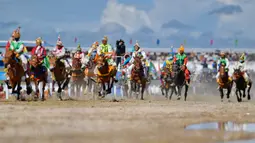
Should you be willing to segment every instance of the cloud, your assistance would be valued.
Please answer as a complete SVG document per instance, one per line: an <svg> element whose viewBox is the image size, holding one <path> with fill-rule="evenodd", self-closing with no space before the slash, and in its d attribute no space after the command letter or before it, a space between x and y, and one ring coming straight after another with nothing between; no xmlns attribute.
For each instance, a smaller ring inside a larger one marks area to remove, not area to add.
<svg viewBox="0 0 255 143"><path fill-rule="evenodd" d="M220 8L215 9L209 12L209 15L218 14L230 15L239 13L243 12L243 11L240 5L226 5Z"/></svg>
<svg viewBox="0 0 255 143"><path fill-rule="evenodd" d="M185 29L183 30L188 29L193 29L194 27L184 24L179 21L175 19L170 20L169 22L165 23L160 27L163 29L171 28L176 29L180 29L178 30L183 29Z"/></svg>
<svg viewBox="0 0 255 143"><path fill-rule="evenodd" d="M136 9L136 7L128 5L121 4L119 3L115 0L109 0L107 4L106 8L103 12L102 19L101 17L101 22L102 24L111 23L117 23L123 26L127 31L127 33L132 33L139 29L140 27L144 26L151 27L151 24L150 19L146 13L145 11L140 10Z"/></svg>

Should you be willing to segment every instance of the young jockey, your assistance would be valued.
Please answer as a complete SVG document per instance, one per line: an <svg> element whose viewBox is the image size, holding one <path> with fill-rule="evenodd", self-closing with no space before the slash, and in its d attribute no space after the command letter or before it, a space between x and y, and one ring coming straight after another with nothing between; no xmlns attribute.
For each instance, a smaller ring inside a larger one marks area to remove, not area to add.
<svg viewBox="0 0 255 143"><path fill-rule="evenodd" d="M240 58L239 57L239 62L234 66L238 69L240 69L247 84L248 86L249 82L249 78L246 72L247 70L246 69L245 58L245 54L242 54Z"/></svg>
<svg viewBox="0 0 255 143"><path fill-rule="evenodd" d="M218 71L217 75L216 76L217 83L219 83L220 80L219 77L220 72L219 74L220 67L221 65L225 65L225 71L228 76L229 65L229 61L226 57L224 52L221 52L220 56L221 54L221 56L217 63L218 67L217 71ZM230 80L231 80L230 76L229 79Z"/></svg>
<svg viewBox="0 0 255 143"><path fill-rule="evenodd" d="M40 37L36 39L36 46L32 49L31 54L32 55L36 55L38 59L38 61L42 64L44 64L44 67L49 68L47 60L45 60L46 56L46 50L42 45L42 40ZM33 71L33 68L30 69Z"/></svg>
<svg viewBox="0 0 255 143"><path fill-rule="evenodd" d="M60 37L58 37L58 41L57 41L55 49L52 51L52 54L62 61L63 62L65 63L66 69L71 68L71 66L68 61L64 56L65 56L65 48L61 40L60 41Z"/></svg>
<svg viewBox="0 0 255 143"><path fill-rule="evenodd" d="M108 38L109 37L105 36L104 37L102 40L102 44L99 45L97 49L97 53L98 55L107 54L107 60L108 64L114 67L114 69L118 69L116 67L116 63L114 61L112 57L114 54L114 52L111 45L106 42L108 42ZM115 82L117 82L115 74L113 77ZM96 73L94 74L97 74L97 71L95 71Z"/></svg>
<svg viewBox="0 0 255 143"><path fill-rule="evenodd" d="M166 73L165 73L164 69L165 67L168 68L169 72L173 72L172 71L173 57L171 55L163 64L161 68L161 72L162 70L160 77L161 85L164 86L163 77Z"/></svg>
<svg viewBox="0 0 255 143"><path fill-rule="evenodd" d="M83 53L81 48L80 45L81 44L79 44L76 51L74 55L74 58L80 59L80 60L84 57L84 53Z"/></svg>
<svg viewBox="0 0 255 143"><path fill-rule="evenodd" d="M177 63L180 67L181 65L183 69L184 68L185 71L184 72L185 74L186 84L189 84L190 82L190 72L187 68L187 65L188 59L185 53L184 52L184 47L182 44L179 49L179 51L177 55L175 55L174 59L174 63Z"/></svg>
<svg viewBox="0 0 255 143"><path fill-rule="evenodd" d="M133 63L134 62L134 58L138 56L141 57L142 62L144 66L144 70L145 68L144 73L146 78L148 75L148 63L146 53L141 49L139 44L138 43L137 41L136 44L134 46L134 50L135 50L132 54L132 58L130 59L130 63ZM133 64L128 68L132 68L131 69L133 68Z"/></svg>

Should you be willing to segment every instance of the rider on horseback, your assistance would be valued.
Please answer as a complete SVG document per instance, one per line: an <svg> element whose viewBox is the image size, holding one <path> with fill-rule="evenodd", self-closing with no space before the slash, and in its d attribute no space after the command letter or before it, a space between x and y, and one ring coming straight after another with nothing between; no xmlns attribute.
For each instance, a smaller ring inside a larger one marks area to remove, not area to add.
<svg viewBox="0 0 255 143"><path fill-rule="evenodd" d="M137 41L136 44L134 46L135 51L133 52L132 57L130 61L130 63L132 63L134 62L134 58L136 57L140 57L141 60L143 64L144 70L144 74L146 78L148 76L148 72L149 66L146 54L140 47ZM129 67L132 68L133 66L133 64Z"/></svg>
<svg viewBox="0 0 255 143"><path fill-rule="evenodd" d="M184 47L182 44L179 49L179 52L176 56L175 54L174 61L176 63L178 64L176 65L182 66L182 67L184 70L186 82L186 84L189 84L190 82L190 72L187 68L187 65L188 59L185 53L184 52Z"/></svg>
<svg viewBox="0 0 255 143"><path fill-rule="evenodd" d="M249 84L249 78L246 72L245 56L244 52L239 59L239 62L235 65L237 66L235 66L238 70L239 68L242 73L245 80L248 86Z"/></svg>
<svg viewBox="0 0 255 143"><path fill-rule="evenodd" d="M43 68L44 67L49 68L49 65L48 60L44 59L46 58L46 50L42 45L42 40L40 37L36 39L36 46L32 49L31 54L32 56L35 55L37 56L38 60L40 63L40 64L44 64ZM34 69L33 67L32 67L31 68L32 73Z"/></svg>
<svg viewBox="0 0 255 143"><path fill-rule="evenodd" d="M28 60L26 56L24 54L25 50L26 50L24 45L23 42L20 41L20 26L18 29L13 32L13 38L14 38L10 43L10 45L9 50L13 50L16 54L16 57L20 59L23 65L23 66L25 73L26 78L30 77L28 75Z"/></svg>
<svg viewBox="0 0 255 143"><path fill-rule="evenodd" d="M161 69L162 72L161 73L160 77L161 85L164 86L163 77L163 76L167 74L166 72L165 74L164 68L166 68L170 71L168 72L172 72L173 58L171 55L163 64L162 68Z"/></svg>
<svg viewBox="0 0 255 143"><path fill-rule="evenodd" d="M108 65L114 66L113 67L114 69L118 69L116 67L116 64L112 58L113 54L114 54L113 51L114 53L112 46L106 42L108 42L108 37L106 36L104 36L102 40L102 44L99 45L97 49L97 54L99 55L103 55L107 54L107 61ZM113 78L116 83L117 81L115 75L114 74Z"/></svg>
<svg viewBox="0 0 255 143"><path fill-rule="evenodd" d="M76 51L74 55L74 58L76 58L80 60L84 57L84 53L83 53L80 45L79 43Z"/></svg>
<svg viewBox="0 0 255 143"><path fill-rule="evenodd" d="M227 77L228 75L229 65L229 61L226 57L225 53L223 52L221 52L220 56L221 54L221 57L218 61L217 63L218 67L218 72L216 76L217 83L221 82L220 81L219 77L220 73L219 70L222 64L223 65L225 66L225 70ZM232 80L229 76L229 80L231 81Z"/></svg>
<svg viewBox="0 0 255 143"><path fill-rule="evenodd" d="M59 36L57 41L55 49L52 51L52 54L58 58L58 60L62 60L60 61L66 64L64 65L68 68L71 68L71 66L67 59L65 57L65 48L60 38L60 36Z"/></svg>

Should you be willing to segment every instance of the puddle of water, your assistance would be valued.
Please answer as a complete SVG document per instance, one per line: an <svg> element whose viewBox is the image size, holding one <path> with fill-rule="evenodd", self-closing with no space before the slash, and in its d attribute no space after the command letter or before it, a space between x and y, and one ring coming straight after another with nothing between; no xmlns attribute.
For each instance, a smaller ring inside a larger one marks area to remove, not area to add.
<svg viewBox="0 0 255 143"><path fill-rule="evenodd" d="M207 123L195 124L187 126L185 129L190 130L210 130L227 131L240 131L251 132L255 132L255 123L243 123L227 122L209 122Z"/></svg>
<svg viewBox="0 0 255 143"><path fill-rule="evenodd" d="M223 143L255 143L255 140L242 140L238 141L234 141L222 142Z"/></svg>

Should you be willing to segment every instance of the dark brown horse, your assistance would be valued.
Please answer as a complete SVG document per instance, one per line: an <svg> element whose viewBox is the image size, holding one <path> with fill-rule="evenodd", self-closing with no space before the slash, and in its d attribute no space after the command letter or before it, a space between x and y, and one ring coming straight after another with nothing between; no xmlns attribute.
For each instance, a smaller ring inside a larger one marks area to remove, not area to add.
<svg viewBox="0 0 255 143"><path fill-rule="evenodd" d="M31 74L30 79L34 82L36 90L36 95L35 99L38 99L39 97L39 85L41 81L43 85L42 90L42 96L41 100L44 101L45 99L45 94L44 94L46 83L47 85L47 79L48 73L46 67L42 65L42 61L41 63L36 55L33 55L30 60L29 62L31 66Z"/></svg>
<svg viewBox="0 0 255 143"><path fill-rule="evenodd" d="M105 94L110 94L113 86L114 81L113 77L115 76L117 71L115 67L108 64L107 60L104 55L102 55L98 57L97 62L97 68L96 66L97 74L97 82L99 87L99 91L98 92L100 97L103 97L107 95ZM106 83L108 86L107 90L106 88Z"/></svg>
<svg viewBox="0 0 255 143"><path fill-rule="evenodd" d="M247 84L243 76L244 73L242 72L241 71L238 67L237 69L234 69L233 78L234 83L235 81L236 86L236 90L235 92L237 97L237 101L240 102L242 101L242 97L245 98L246 96L246 92ZM249 85L247 92L248 95L247 98L249 100L251 99L250 92L250 90L252 86L252 82L250 80Z"/></svg>
<svg viewBox="0 0 255 143"><path fill-rule="evenodd" d="M16 58L16 54L15 52L10 50L5 53L5 57L3 59L4 64L7 65L8 65L8 69L7 74L9 76L10 80L9 79L12 90L12 93L17 93L17 100L20 100L20 90L22 89L21 86L22 79L23 75L25 78L25 73L20 60ZM32 91L32 87L31 87L29 78L28 78L26 79L25 79L27 91L28 96ZM17 87L17 90L14 89Z"/></svg>
<svg viewBox="0 0 255 143"><path fill-rule="evenodd" d="M65 87L67 87L68 84L70 80L70 77L68 77L69 73L66 70L65 64L58 59L57 57L53 55L49 55L50 70L54 79L52 80L55 80L57 82L58 86L58 91L56 91L60 94ZM61 101L62 99L61 94L59 97Z"/></svg>
<svg viewBox="0 0 255 143"><path fill-rule="evenodd" d="M224 94L223 89L227 89L227 95L226 93L228 101L230 101L230 95L232 88L233 82L229 76L228 77L228 73L225 68L225 65L221 65L220 67L219 74L219 89L221 97L221 101L223 102Z"/></svg>
<svg viewBox="0 0 255 143"><path fill-rule="evenodd" d="M171 100L171 98L174 92L175 92L176 96L177 94L177 93L176 89L174 85L174 79L172 75L173 75L172 72L171 68L170 70L169 67L164 67L163 69L163 73L161 74L161 78L162 82L161 89L162 95L165 95L165 97ZM170 96L168 96L169 90L171 90Z"/></svg>
<svg viewBox="0 0 255 143"><path fill-rule="evenodd" d="M147 80L144 73L144 69L141 59L138 57L134 57L134 61L132 70L131 71L131 77L130 81L131 83L131 87L130 96L132 96L132 92L135 92L136 94L136 98L138 98L139 93L141 94L141 98L139 99L144 100L144 96L143 98L144 92L146 85ZM140 91L141 89L141 93Z"/></svg>
<svg viewBox="0 0 255 143"><path fill-rule="evenodd" d="M82 64L80 59L76 58L72 58L72 65L71 74L72 88L76 88L76 92L78 88L79 89L83 88L84 82L84 73L82 69ZM76 95L78 94L76 93L75 93Z"/></svg>

